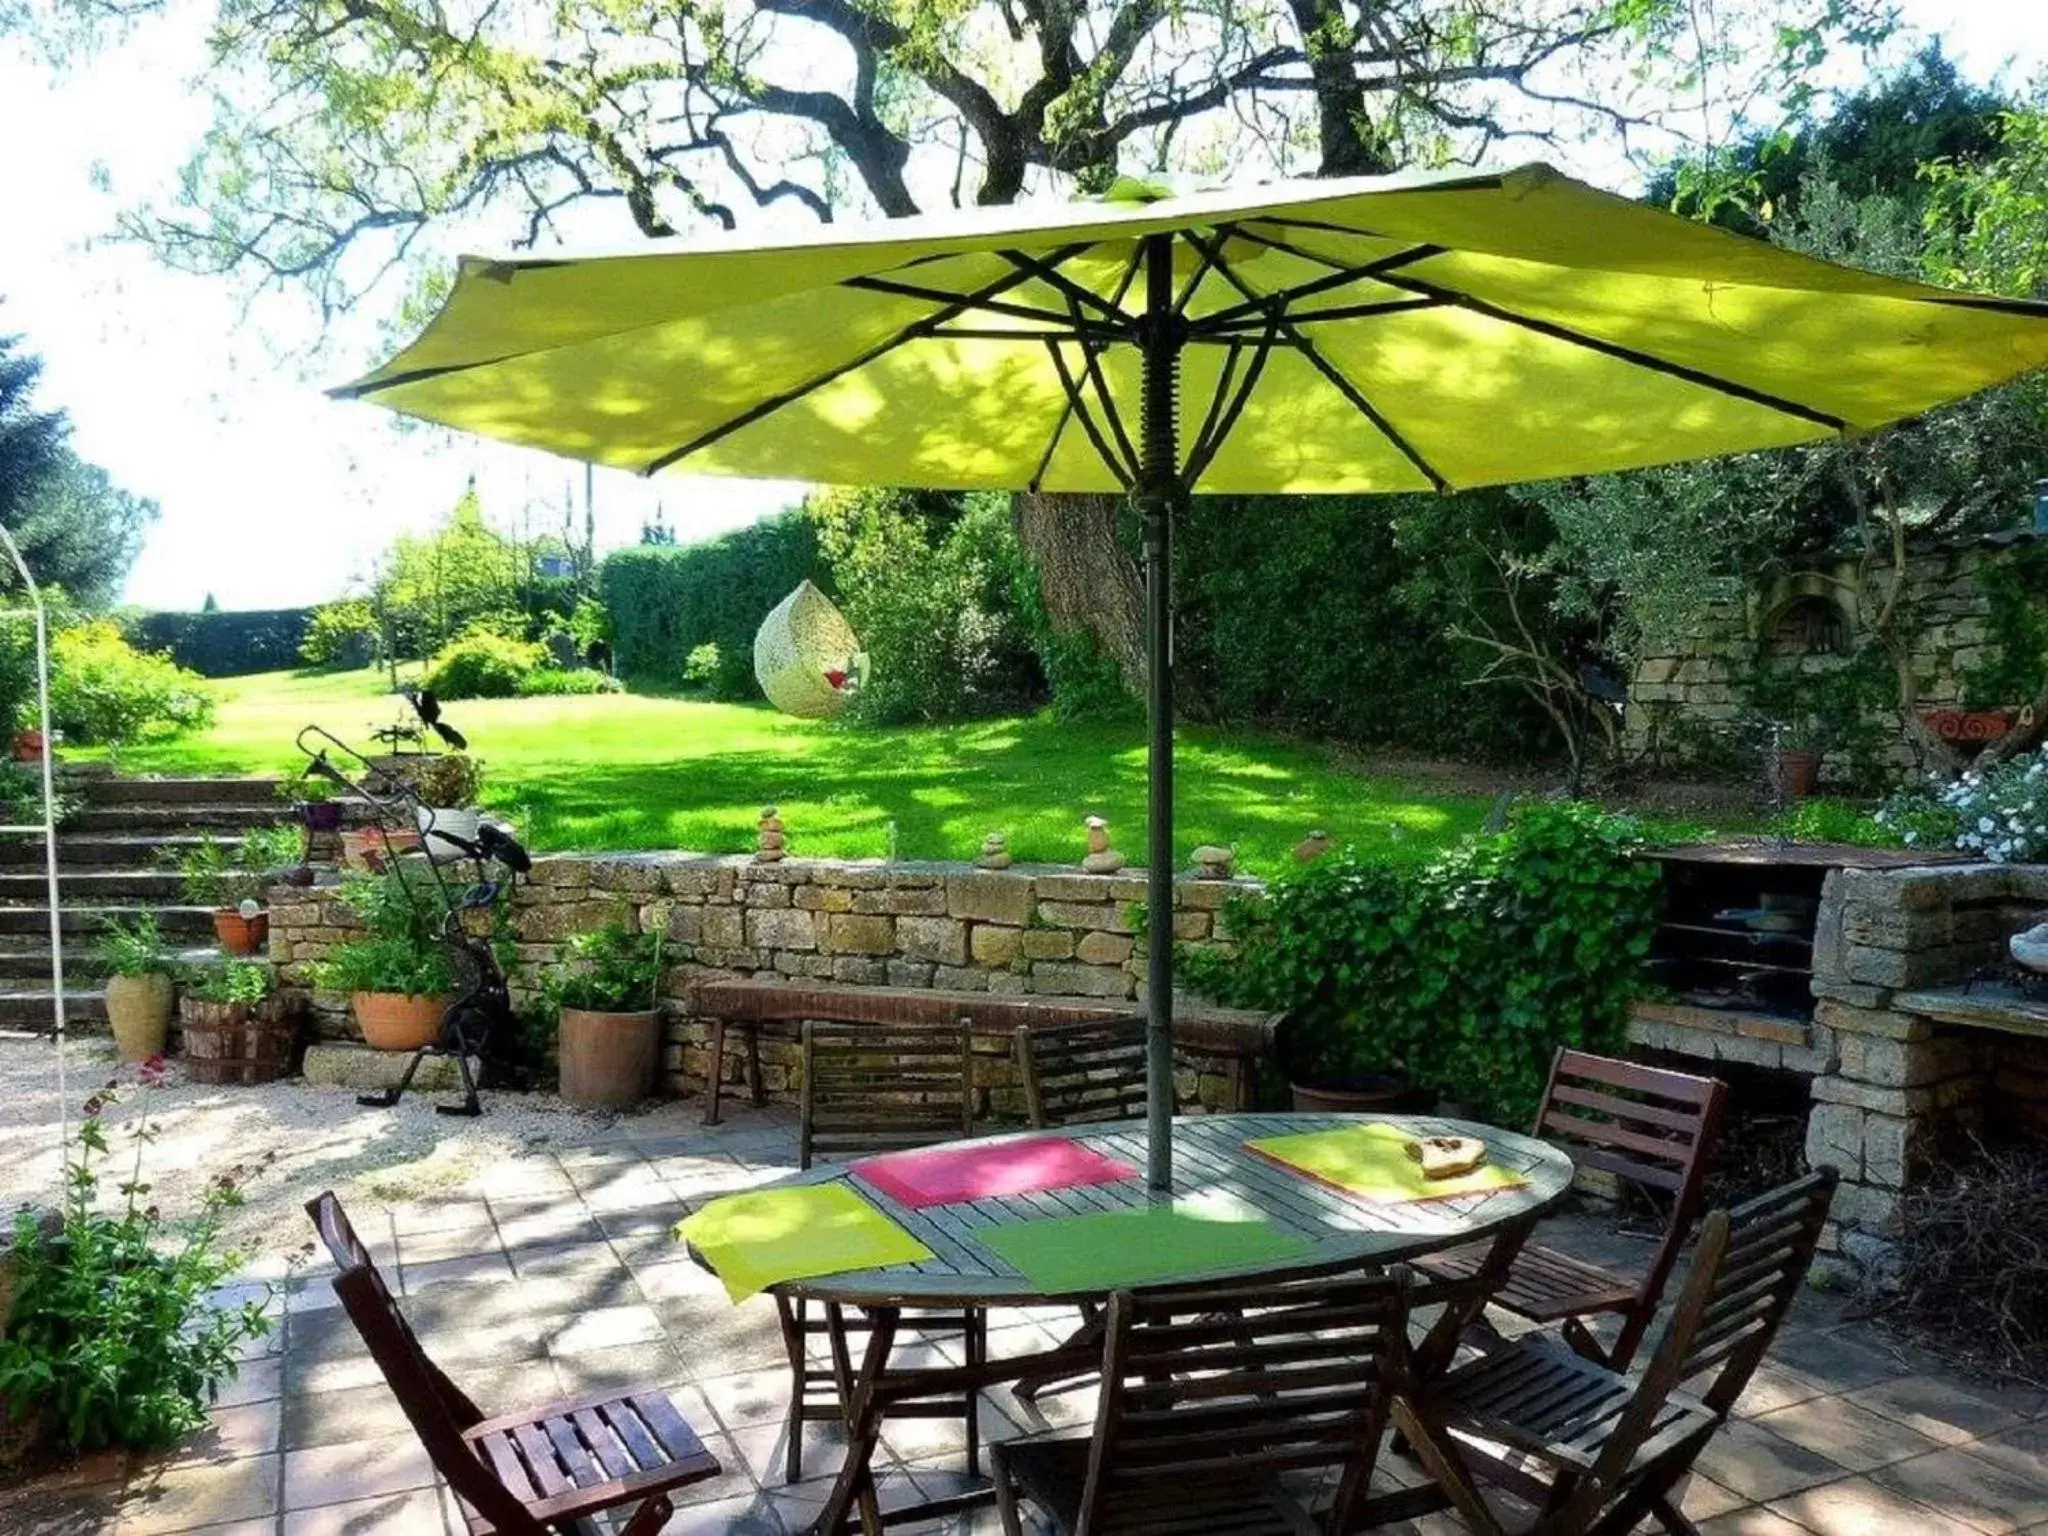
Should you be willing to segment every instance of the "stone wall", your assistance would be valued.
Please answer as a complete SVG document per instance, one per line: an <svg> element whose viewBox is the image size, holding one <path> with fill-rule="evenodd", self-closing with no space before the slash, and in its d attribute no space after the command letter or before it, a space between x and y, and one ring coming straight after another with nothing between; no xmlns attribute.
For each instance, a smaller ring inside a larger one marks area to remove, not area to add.
<svg viewBox="0 0 2048 1536"><path fill-rule="evenodd" d="M701 1085L704 1024L685 1017L690 985L705 974L1017 996L1036 995L1139 1004L1145 965L1144 936L1137 931L1146 888L1142 870L1098 876L1044 865L989 871L962 864L808 860L755 864L746 856L651 854L542 857L514 892L511 921L517 944L514 995L530 996L541 968L556 961L562 939L620 918L643 931L662 930L671 946L669 1068L674 1089ZM357 927L334 888L273 890L270 903L270 953L287 985L307 986L309 966ZM1184 879L1176 885L1175 939L1228 946L1221 908L1232 894L1258 889L1257 882ZM351 1038L345 998L313 996L317 1032L328 1038ZM777 1092L787 1089L788 1060L774 1049L763 1058Z"/></svg>
<svg viewBox="0 0 2048 1536"><path fill-rule="evenodd" d="M1732 753L1755 762L1763 743L1743 737L1744 682L1759 664L1812 677L1839 668L1846 658L1826 643L1832 639L1851 646L1870 616L1864 614L1853 562L1788 575L1765 588L1726 598L1708 607L1692 630L1651 640L1630 682L1623 734L1628 751L1671 764L1697 763ZM1904 601L1917 622L1913 654L1921 711L1954 708L1963 702L1963 678L1986 661L1989 605L1979 575L2012 544L2010 535L1999 540L1944 547L1909 557ZM1803 633L1825 608L1839 620L1839 636ZM1910 746L1901 738L1888 751L1899 768L1915 767ZM1889 583L1889 568L1879 570L1868 591L1881 594ZM1845 765L1831 759L1823 776L1836 776Z"/></svg>

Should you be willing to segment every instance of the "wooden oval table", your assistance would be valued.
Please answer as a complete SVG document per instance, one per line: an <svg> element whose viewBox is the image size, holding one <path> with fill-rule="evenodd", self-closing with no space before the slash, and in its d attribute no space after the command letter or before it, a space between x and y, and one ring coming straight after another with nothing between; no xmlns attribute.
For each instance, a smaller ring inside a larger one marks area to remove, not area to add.
<svg viewBox="0 0 2048 1536"><path fill-rule="evenodd" d="M846 1460L812 1532L835 1533L857 1514L868 1533L902 1520L928 1518L987 1499L985 1491L881 1514L869 1468L890 1403L1099 1368L1100 1344L1071 1342L1047 1354L953 1367L891 1365L890 1357L903 1310L1105 1303L1114 1285L1050 1291L1036 1287L976 1238L988 1228L1048 1218L1117 1211L1188 1200L1258 1216L1307 1245L1295 1258L1185 1270L1146 1278L1145 1288L1256 1277L1278 1280L1392 1264L1442 1249L1490 1241L1489 1258L1473 1281L1429 1295L1446 1309L1414 1356L1418 1375L1448 1368L1462 1333L1497 1287L1535 1221L1564 1198L1574 1167L1565 1152L1521 1134L1444 1118L1383 1115L1233 1114L1179 1118L1174 1124L1173 1190L1153 1191L1144 1184L1145 1126L1140 1120L1006 1134L944 1145L976 1148L1054 1136L1070 1138L1138 1170L1131 1179L1048 1192L910 1209L848 1165L819 1166L760 1187L765 1189L844 1182L926 1246L934 1257L919 1263L789 1281L770 1288L779 1298L823 1303L832 1318L851 1305L867 1313L871 1326L857 1375L841 1389L849 1438ZM1486 1142L1489 1162L1522 1175L1519 1186L1476 1194L1390 1204L1356 1195L1249 1151L1247 1141L1367 1123L1391 1124L1418 1136L1475 1136Z"/></svg>

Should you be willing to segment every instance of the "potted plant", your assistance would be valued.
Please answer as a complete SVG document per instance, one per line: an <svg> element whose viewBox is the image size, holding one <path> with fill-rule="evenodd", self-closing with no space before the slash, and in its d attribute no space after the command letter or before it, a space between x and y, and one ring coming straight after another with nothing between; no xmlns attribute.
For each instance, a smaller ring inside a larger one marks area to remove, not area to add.
<svg viewBox="0 0 2048 1536"><path fill-rule="evenodd" d="M437 1038L455 978L439 932L443 915L431 910L432 902L416 901L395 876L380 875L348 881L341 897L368 930L366 936L337 946L313 968L313 984L321 990L348 994L353 1014L366 1043L378 1050L414 1051Z"/></svg>
<svg viewBox="0 0 2048 1536"><path fill-rule="evenodd" d="M173 1006L173 988L170 957L165 948L154 913L143 911L130 923L111 921L99 940L99 956L106 969L105 1001L119 1060L138 1063L163 1053Z"/></svg>
<svg viewBox="0 0 2048 1536"><path fill-rule="evenodd" d="M344 805L336 798L337 788L326 779L310 775L280 785L280 793L292 800L302 823L309 833L333 833L341 830L344 814Z"/></svg>
<svg viewBox="0 0 2048 1536"><path fill-rule="evenodd" d="M194 1081L210 1083L257 1083L277 1080L291 1070L299 1023L276 989L276 975L270 965L244 960L229 960L223 964L194 967L187 972L179 1004L187 1071Z"/></svg>
<svg viewBox="0 0 2048 1536"><path fill-rule="evenodd" d="M1807 717L1777 724L1773 729L1766 760L1767 785L1776 794L1786 799L1804 799L1810 797L1818 786L1820 772L1828 745L1827 734L1816 719Z"/></svg>
<svg viewBox="0 0 2048 1536"><path fill-rule="evenodd" d="M413 759L408 776L418 801L417 818L423 846L429 857L442 861L467 857L462 848L450 838L473 844L479 833L480 817L475 805L483 777L480 763L463 753L445 753Z"/></svg>
<svg viewBox="0 0 2048 1536"><path fill-rule="evenodd" d="M303 866L304 835L298 827L283 825L245 830L232 850L208 832L178 859L185 900L192 905L213 908L213 925L222 950L231 955L245 957L260 953L267 943L268 929L262 898L269 885L297 879L304 870L303 883L310 880L310 871Z"/></svg>
<svg viewBox="0 0 2048 1536"><path fill-rule="evenodd" d="M592 1107L620 1107L633 1104L652 1092L660 1054L659 984L662 970L662 935L635 931L623 921L614 921L594 931L574 935L563 945L561 966L548 975L543 991L558 1012L559 1090L566 1101Z"/></svg>

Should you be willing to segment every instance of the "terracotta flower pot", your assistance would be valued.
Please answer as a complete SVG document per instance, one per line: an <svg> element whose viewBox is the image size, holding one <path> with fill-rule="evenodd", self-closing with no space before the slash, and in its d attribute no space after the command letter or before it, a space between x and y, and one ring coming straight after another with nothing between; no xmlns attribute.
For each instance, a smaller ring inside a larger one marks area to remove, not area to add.
<svg viewBox="0 0 2048 1536"><path fill-rule="evenodd" d="M422 844L417 830L387 831L377 826L360 830L342 831L341 836L344 867L356 870L380 872L392 856L418 851Z"/></svg>
<svg viewBox="0 0 2048 1536"><path fill-rule="evenodd" d="M1786 749L1774 754L1771 767L1773 780L1791 798L1805 798L1811 796L1818 785L1822 756L1819 752L1807 749Z"/></svg>
<svg viewBox="0 0 2048 1536"><path fill-rule="evenodd" d="M121 1062L138 1062L163 1053L173 1006L173 985L168 974L154 973L140 976L110 976L104 988L105 1004Z"/></svg>
<svg viewBox="0 0 2048 1536"><path fill-rule="evenodd" d="M661 1049L660 1014L654 1010L620 1013L562 1009L559 1032L559 1075L561 1096L570 1103L592 1107L624 1107L636 1103L652 1093Z"/></svg>
<svg viewBox="0 0 2048 1536"><path fill-rule="evenodd" d="M37 763L41 761L44 745L44 733L38 730L19 730L14 733L12 744L13 755L17 761L24 763Z"/></svg>
<svg viewBox="0 0 2048 1536"><path fill-rule="evenodd" d="M241 957L255 956L266 947L268 935L268 914L260 912L253 917L244 917L238 910L224 909L215 912L213 918L214 930L222 948L228 954Z"/></svg>
<svg viewBox="0 0 2048 1536"><path fill-rule="evenodd" d="M366 1043L374 1049L389 1051L415 1051L434 1042L439 1036L448 999L440 995L358 992L351 996L351 1008Z"/></svg>

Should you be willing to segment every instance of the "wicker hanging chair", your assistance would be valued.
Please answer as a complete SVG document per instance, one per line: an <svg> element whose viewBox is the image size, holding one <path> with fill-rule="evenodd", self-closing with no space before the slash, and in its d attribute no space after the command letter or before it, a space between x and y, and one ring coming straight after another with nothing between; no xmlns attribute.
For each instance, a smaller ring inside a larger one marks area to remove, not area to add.
<svg viewBox="0 0 2048 1536"><path fill-rule="evenodd" d="M765 695L779 710L801 718L824 719L844 713L858 689L866 658L859 650L857 638L840 611L812 582L806 579L767 615L756 634L754 654L756 676Z"/></svg>

